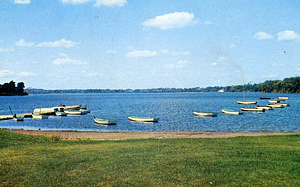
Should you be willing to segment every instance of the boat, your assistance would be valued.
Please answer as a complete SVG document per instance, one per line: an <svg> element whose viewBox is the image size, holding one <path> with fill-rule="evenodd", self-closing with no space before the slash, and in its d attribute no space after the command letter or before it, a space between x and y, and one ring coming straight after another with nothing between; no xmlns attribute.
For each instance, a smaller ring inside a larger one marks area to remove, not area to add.
<svg viewBox="0 0 300 187"><path fill-rule="evenodd" d="M41 115L33 114L32 117L34 119L48 119L48 116L46 115Z"/></svg>
<svg viewBox="0 0 300 187"><path fill-rule="evenodd" d="M144 117L138 117L130 116L127 118L131 121L144 122L158 122L159 118Z"/></svg>
<svg viewBox="0 0 300 187"><path fill-rule="evenodd" d="M288 97L278 97L278 100L283 101L285 101L289 99Z"/></svg>
<svg viewBox="0 0 300 187"><path fill-rule="evenodd" d="M81 111L77 110L64 110L65 113L67 113L67 115L82 115L83 113Z"/></svg>
<svg viewBox="0 0 300 187"><path fill-rule="evenodd" d="M78 110L81 112L83 113L81 114L86 114L92 112L90 110L81 108L81 109Z"/></svg>
<svg viewBox="0 0 300 187"><path fill-rule="evenodd" d="M238 104L250 105L251 104L257 104L257 101L237 101Z"/></svg>
<svg viewBox="0 0 300 187"><path fill-rule="evenodd" d="M56 114L56 116L67 116L67 113L66 113L62 111L58 111L54 114Z"/></svg>
<svg viewBox="0 0 300 187"><path fill-rule="evenodd" d="M256 104L258 102L256 101L245 101L244 87L244 84L243 86L243 101L237 101L238 104L248 105L252 104Z"/></svg>
<svg viewBox="0 0 300 187"><path fill-rule="evenodd" d="M116 121L111 119L106 119L98 118L94 117L94 122L98 124L107 125L116 125Z"/></svg>
<svg viewBox="0 0 300 187"><path fill-rule="evenodd" d="M221 113L234 115L239 115L244 114L242 112L225 109L220 110L223 112Z"/></svg>
<svg viewBox="0 0 300 187"><path fill-rule="evenodd" d="M289 107L291 105L288 103L279 103L285 107Z"/></svg>
<svg viewBox="0 0 300 187"><path fill-rule="evenodd" d="M33 114L40 115L55 115L55 113L57 110L57 108L53 107L51 108L38 108L34 109Z"/></svg>
<svg viewBox="0 0 300 187"><path fill-rule="evenodd" d="M281 101L277 99L272 99L274 100L269 100L269 103L279 103Z"/></svg>
<svg viewBox="0 0 300 187"><path fill-rule="evenodd" d="M60 105L65 107L65 109L70 110L79 110L81 106L81 105L68 106Z"/></svg>
<svg viewBox="0 0 300 187"><path fill-rule="evenodd" d="M263 89L263 83L262 86L262 97L259 98L262 100L272 99L269 97L263 97L263 92L264 94Z"/></svg>
<svg viewBox="0 0 300 187"><path fill-rule="evenodd" d="M268 106L256 106L255 108L259 109L272 110L273 110L273 108Z"/></svg>
<svg viewBox="0 0 300 187"><path fill-rule="evenodd" d="M274 108L283 108L285 107L281 104L268 104L267 106Z"/></svg>
<svg viewBox="0 0 300 187"><path fill-rule="evenodd" d="M254 112L265 112L265 109L255 108L241 108L240 107L241 111Z"/></svg>
<svg viewBox="0 0 300 187"><path fill-rule="evenodd" d="M197 116L206 117L215 117L219 114L216 112L207 112L201 111L195 112L194 110L193 114Z"/></svg>
<svg viewBox="0 0 300 187"><path fill-rule="evenodd" d="M24 121L24 117L19 115L14 114L13 117L13 121Z"/></svg>

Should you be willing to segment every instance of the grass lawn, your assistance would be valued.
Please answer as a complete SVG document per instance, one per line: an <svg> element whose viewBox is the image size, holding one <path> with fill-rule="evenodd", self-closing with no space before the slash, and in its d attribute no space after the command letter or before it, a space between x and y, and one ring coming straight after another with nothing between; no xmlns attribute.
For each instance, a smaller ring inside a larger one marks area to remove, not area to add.
<svg viewBox="0 0 300 187"><path fill-rule="evenodd" d="M112 141L54 141L58 138L49 137L24 135L0 130L0 186L300 186L300 135L294 135L250 137L244 137L221 139L175 139L157 140L153 139Z"/></svg>

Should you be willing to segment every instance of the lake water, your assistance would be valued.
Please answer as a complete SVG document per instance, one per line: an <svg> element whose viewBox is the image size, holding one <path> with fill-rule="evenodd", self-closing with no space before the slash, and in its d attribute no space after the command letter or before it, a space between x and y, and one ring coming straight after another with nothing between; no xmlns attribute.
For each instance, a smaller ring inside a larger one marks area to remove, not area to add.
<svg viewBox="0 0 300 187"><path fill-rule="evenodd" d="M244 115L239 116L222 114L221 109L239 110L241 106L236 103L237 100L242 100L242 93L139 93L114 93L110 94L55 94L20 96L0 96L0 115L10 114L9 105L15 113L27 113L32 112L34 108L53 107L61 104L70 105L74 105L78 104L87 105L91 112L90 114L79 116L68 116L64 117L50 116L49 119L37 120L27 118L22 122L14 122L11 120L0 121L0 128L17 128L30 129L53 130L117 131L179 131L202 132L300 132L300 113L298 109L300 105L300 94L277 94L277 96L288 96L290 107L287 107L259 113L244 112ZM143 123L131 122L126 118L129 116L136 116L157 117L161 118L158 123ZM107 126L96 125L93 121L93 116L117 120L117 125ZM193 115L192 111L214 111L219 113L217 117L209 118L197 117ZM245 93L247 100L257 100L259 105L266 105L268 100L259 100L261 93ZM264 94L264 97L274 97L274 94Z"/></svg>

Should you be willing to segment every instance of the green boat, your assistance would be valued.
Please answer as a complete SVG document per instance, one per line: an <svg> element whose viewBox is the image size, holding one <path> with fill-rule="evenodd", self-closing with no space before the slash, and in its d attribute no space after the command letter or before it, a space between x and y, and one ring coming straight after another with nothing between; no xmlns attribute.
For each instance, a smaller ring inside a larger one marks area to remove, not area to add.
<svg viewBox="0 0 300 187"><path fill-rule="evenodd" d="M98 124L107 125L116 125L116 121L111 119L106 119L98 118L94 117L94 122Z"/></svg>

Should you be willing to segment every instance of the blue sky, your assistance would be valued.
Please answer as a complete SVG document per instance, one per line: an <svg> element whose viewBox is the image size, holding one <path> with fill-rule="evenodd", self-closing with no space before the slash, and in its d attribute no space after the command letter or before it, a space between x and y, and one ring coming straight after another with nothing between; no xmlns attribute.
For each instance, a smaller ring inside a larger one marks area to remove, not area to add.
<svg viewBox="0 0 300 187"><path fill-rule="evenodd" d="M233 1L213 0L209 1L149 0L145 1L131 0L0 0L0 84L12 80L18 82L23 81L27 87L50 89L79 89L94 88L107 89L127 88L190 87L222 86L248 83L258 83L268 80L280 79L300 75L300 1L293 0Z"/></svg>

